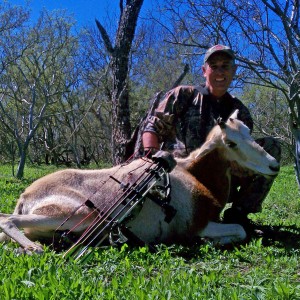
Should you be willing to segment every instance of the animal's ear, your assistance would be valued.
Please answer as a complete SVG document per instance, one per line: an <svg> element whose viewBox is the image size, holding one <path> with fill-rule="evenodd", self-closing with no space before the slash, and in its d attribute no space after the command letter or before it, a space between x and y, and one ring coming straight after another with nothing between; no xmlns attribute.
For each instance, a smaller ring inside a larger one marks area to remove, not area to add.
<svg viewBox="0 0 300 300"><path fill-rule="evenodd" d="M224 121L223 121L221 117L220 116L217 120L217 123L222 129L226 127L226 125Z"/></svg>
<svg viewBox="0 0 300 300"><path fill-rule="evenodd" d="M234 121L233 120L238 118L238 114L239 110L237 109L230 115L229 119L230 121Z"/></svg>

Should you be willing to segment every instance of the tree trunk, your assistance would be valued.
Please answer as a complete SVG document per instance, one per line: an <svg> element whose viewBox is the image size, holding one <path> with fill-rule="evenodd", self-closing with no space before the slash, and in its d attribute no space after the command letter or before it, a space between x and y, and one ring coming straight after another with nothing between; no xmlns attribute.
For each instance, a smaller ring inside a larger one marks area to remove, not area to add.
<svg viewBox="0 0 300 300"><path fill-rule="evenodd" d="M292 130L295 141L295 169L296 177L299 189L300 187L300 130L297 128L293 128Z"/></svg>
<svg viewBox="0 0 300 300"><path fill-rule="evenodd" d="M24 175L24 171L26 159L26 150L22 149L20 152L20 161L18 165L16 176L17 177L15 178L22 179Z"/></svg>
<svg viewBox="0 0 300 300"><path fill-rule="evenodd" d="M111 65L113 82L112 87L112 156L113 164L119 164L125 161L126 153L126 146L131 136L130 112L129 105L128 77L129 61L129 57L139 14L143 1L144 0L127 0L124 8L123 4L123 0L120 0L120 6L121 12L118 29L115 40L115 45L113 48L106 31L100 23L96 19L96 23L107 49L110 54L111 59L110 63Z"/></svg>
<svg viewBox="0 0 300 300"><path fill-rule="evenodd" d="M131 129L130 116L129 101L128 92L124 90L125 95L114 96L112 100L112 122L113 126L112 131L112 153L113 157L112 157L114 165L120 164L126 160L126 155L125 155L127 143L128 143L131 137Z"/></svg>

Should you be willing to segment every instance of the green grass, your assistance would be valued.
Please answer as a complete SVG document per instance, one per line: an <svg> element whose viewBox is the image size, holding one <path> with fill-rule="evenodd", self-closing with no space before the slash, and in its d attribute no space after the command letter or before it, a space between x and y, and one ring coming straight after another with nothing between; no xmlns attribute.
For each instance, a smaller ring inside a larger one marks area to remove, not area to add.
<svg viewBox="0 0 300 300"><path fill-rule="evenodd" d="M131 248L125 245L120 249L107 247L99 250L88 264L80 265L72 261L67 261L59 254L47 247L44 255L21 256L14 252L15 247L12 243L0 246L0 299L148 299L238 299L300 299L300 248L299 193L292 167L283 167L265 202L262 213L252 215L252 219L266 231L265 235L255 237L243 244L230 247L216 247L208 243L200 243L191 247L175 246L168 247L161 245L156 253L150 253L147 248ZM9 212L13 210L17 197L28 184L42 175L55 170L46 168L26 168L27 180L19 181L9 176L10 170L0 166L0 212Z"/></svg>

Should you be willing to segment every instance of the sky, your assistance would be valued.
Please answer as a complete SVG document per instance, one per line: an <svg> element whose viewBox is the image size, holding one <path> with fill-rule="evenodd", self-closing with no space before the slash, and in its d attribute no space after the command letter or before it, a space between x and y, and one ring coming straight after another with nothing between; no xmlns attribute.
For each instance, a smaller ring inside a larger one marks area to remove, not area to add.
<svg viewBox="0 0 300 300"><path fill-rule="evenodd" d="M77 27L79 28L84 26L93 24L96 17L100 21L104 19L107 13L114 13L119 12L119 0L26 0L8 0L8 2L14 5L26 6L26 3L29 2L29 6L32 11L31 17L33 22L39 17L40 11L44 8L50 11L58 9L66 9L69 14L74 14L74 18L77 22ZM144 0L140 15L143 16L152 6L155 1L151 0Z"/></svg>

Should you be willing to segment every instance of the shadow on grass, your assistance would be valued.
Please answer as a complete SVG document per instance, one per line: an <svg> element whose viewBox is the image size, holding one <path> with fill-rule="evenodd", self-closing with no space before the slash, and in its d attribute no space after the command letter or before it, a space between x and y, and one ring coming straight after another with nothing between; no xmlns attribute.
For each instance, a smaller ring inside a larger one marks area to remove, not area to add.
<svg viewBox="0 0 300 300"><path fill-rule="evenodd" d="M236 248L244 247L252 241L256 239L261 239L263 247L274 246L272 247L282 248L286 249L287 253L293 253L295 249L300 249L300 228L295 225L288 226L280 225L273 226L269 225L253 224L252 230L248 232L248 238L242 243L231 244L225 245L214 245L213 247L219 250L224 251L235 251ZM210 243L208 239L198 238L194 238L188 243L175 248L175 252L173 248L173 253L177 256L182 257L187 260L191 260L199 258L199 248L208 243Z"/></svg>
<svg viewBox="0 0 300 300"><path fill-rule="evenodd" d="M285 248L288 253L300 248L300 228L295 225L288 226L280 225L275 225L277 226L255 224L250 232L249 230L247 240L242 243L226 245L227 246L218 246L214 245L213 247L220 250L233 251L237 248L246 245L253 240L261 238L263 247L273 246L280 248ZM199 248L206 244L210 243L209 239L197 238L192 238L189 242L179 245L169 245L172 255L181 257L187 260L190 260L199 258ZM74 244L75 240L72 239L61 241L61 235L57 235L57 243L52 243L51 248L56 251L59 252L65 251ZM142 246L128 240L128 247L127 251L131 252ZM163 245L153 246L154 247L148 245L150 253L156 252ZM100 251L107 248L110 243L104 243L98 250ZM116 248L121 248L123 245L117 245ZM44 243L49 245L49 240L48 243Z"/></svg>
<svg viewBox="0 0 300 300"><path fill-rule="evenodd" d="M255 225L255 232L249 237L251 238L262 237L262 244L265 246L273 246L286 248L287 250L291 250L296 248L300 249L300 228L295 225L286 226L282 225Z"/></svg>

